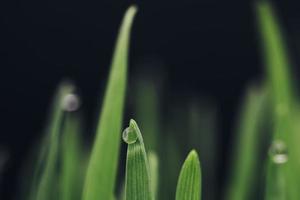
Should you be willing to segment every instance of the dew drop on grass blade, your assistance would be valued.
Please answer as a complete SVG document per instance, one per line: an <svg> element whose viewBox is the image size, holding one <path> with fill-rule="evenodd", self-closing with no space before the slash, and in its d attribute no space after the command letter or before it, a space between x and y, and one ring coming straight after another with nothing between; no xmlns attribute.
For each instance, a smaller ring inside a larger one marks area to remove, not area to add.
<svg viewBox="0 0 300 200"><path fill-rule="evenodd" d="M300 199L300 191L297 186L300 184L300 156L299 133L295 132L292 124L294 115L293 110L295 106L295 100L294 89L292 83L293 80L290 71L289 72L291 65L288 59L288 55L281 31L272 5L267 1L257 3L257 12L259 27L261 34L265 60L266 70L268 78L268 85L270 88L270 98L273 102L273 113L274 135L274 140L281 140L286 143L286 145L289 150L289 162L285 165L288 169L287 177L288 187L288 193L291 199Z"/></svg>
<svg viewBox="0 0 300 200"><path fill-rule="evenodd" d="M265 157L261 156L262 150L262 142L267 137L266 130L262 130L266 121L267 114L269 110L268 109L266 89L262 89L252 86L248 90L241 111L239 118L237 130L237 139L235 143L235 147L232 152L232 165L230 168L230 173L227 191L226 192L226 200L236 200L253 198L258 192L255 190L258 185L258 181L257 176L253 176L253 174L258 174L261 170L258 166L260 161Z"/></svg>
<svg viewBox="0 0 300 200"><path fill-rule="evenodd" d="M127 11L124 17L119 33L111 66L109 78L106 90L100 118L99 124L94 142L88 167L85 182L83 194L83 200L106 200L111 199L114 194L115 184L119 154L120 137L125 97L128 55L128 50L131 26L133 21L134 16L137 10L136 7L132 6Z"/></svg>
<svg viewBox="0 0 300 200"><path fill-rule="evenodd" d="M286 162L287 164L289 158L288 157L287 150L284 142L279 140L275 140L277 141L273 141L269 150L269 158L267 168L266 183L265 200L284 200L291 199L288 197L287 188L287 179L286 172L287 174Z"/></svg>
<svg viewBox="0 0 300 200"><path fill-rule="evenodd" d="M148 161L146 152L142 136L137 124L134 120L130 120L129 127L124 130L123 135L123 140L128 144L126 166L125 189L126 200L152 200L152 192L150 182L150 173Z"/></svg>
<svg viewBox="0 0 300 200"><path fill-rule="evenodd" d="M32 189L32 193L30 199L40 200L39 199L47 200L58 199L58 189L57 185L58 177L56 169L59 155L59 145L62 128L63 122L64 112L62 108L62 101L64 97L68 94L72 93L75 88L71 83L63 82L59 87L53 102L52 110L49 121L47 125L46 134L47 134L46 139L44 143L45 147L42 147L41 154L38 161L36 170L35 174L33 178L35 184Z"/></svg>
<svg viewBox="0 0 300 200"><path fill-rule="evenodd" d="M201 194L201 174L200 163L197 152L194 150L192 150L187 157L181 169L177 185L176 192L176 200L200 200Z"/></svg>

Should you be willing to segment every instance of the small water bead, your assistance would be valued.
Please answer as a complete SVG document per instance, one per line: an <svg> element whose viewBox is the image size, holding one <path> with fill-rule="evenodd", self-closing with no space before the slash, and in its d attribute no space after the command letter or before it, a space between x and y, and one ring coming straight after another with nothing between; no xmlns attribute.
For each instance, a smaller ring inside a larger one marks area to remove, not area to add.
<svg viewBox="0 0 300 200"><path fill-rule="evenodd" d="M62 107L65 111L72 112L78 110L78 109L80 106L80 99L78 95L74 94L70 93L72 94L67 94L62 100Z"/></svg>
<svg viewBox="0 0 300 200"><path fill-rule="evenodd" d="M132 144L136 142L137 140L137 135L135 131L132 127L128 127L123 131L122 136L122 137L125 143L126 142L128 144Z"/></svg>
<svg viewBox="0 0 300 200"><path fill-rule="evenodd" d="M283 164L287 162L288 160L288 155L287 148L284 142L280 140L276 140L278 141L274 141L271 146L269 152L271 156L273 162L277 164Z"/></svg>

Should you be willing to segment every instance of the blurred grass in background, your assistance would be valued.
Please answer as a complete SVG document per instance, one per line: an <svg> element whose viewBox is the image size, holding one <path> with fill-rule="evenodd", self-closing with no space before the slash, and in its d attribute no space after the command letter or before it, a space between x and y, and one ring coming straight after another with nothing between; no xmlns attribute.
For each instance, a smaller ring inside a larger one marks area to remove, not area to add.
<svg viewBox="0 0 300 200"><path fill-rule="evenodd" d="M20 193L15 196L19 199L38 200L74 200L78 199L89 200L109 200L118 199L137 200L146 199L206 200L223 199L228 200L255 199L278 200L300 200L300 191L297 187L300 183L300 137L299 126L300 112L295 82L292 76L291 67L283 36L274 10L268 1L262 1L255 6L259 32L261 36L262 55L265 59L265 80L249 84L241 103L240 112L236 117L235 139L230 142L230 160L227 168L221 172L218 166L219 154L221 150L216 133L218 108L212 100L194 94L184 99L176 99L166 105L163 101L166 95L164 89L165 77L161 74L150 76L146 73L140 73L133 77L129 76L132 81L128 91L131 104L132 117L137 120L139 127L135 121L131 120L129 126L123 133L123 140L128 144L126 168L118 165L121 140L121 130L124 126L123 115L127 82L127 64L131 25L137 9L133 5L126 13L120 31L111 65L111 69L94 142L86 148L82 137L84 130L79 108L84 107L74 85L70 82L64 82L58 87L42 139L33 149L32 156L25 168ZM0 175L7 157L4 151L0 151ZM117 179L118 169L126 174L122 180ZM225 180L220 183L219 173L225 174Z"/></svg>

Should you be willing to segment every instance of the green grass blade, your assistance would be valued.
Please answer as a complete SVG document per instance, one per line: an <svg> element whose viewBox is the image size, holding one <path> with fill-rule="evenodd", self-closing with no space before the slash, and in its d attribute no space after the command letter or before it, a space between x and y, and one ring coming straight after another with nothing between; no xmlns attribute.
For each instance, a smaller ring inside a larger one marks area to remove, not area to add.
<svg viewBox="0 0 300 200"><path fill-rule="evenodd" d="M149 151L148 156L149 163L150 169L151 184L151 188L154 200L155 199L157 199L158 192L159 176L159 163L158 158L155 152Z"/></svg>
<svg viewBox="0 0 300 200"><path fill-rule="evenodd" d="M196 151L192 150L189 154L185 161L183 165L180 173L176 190L176 200L200 200L201 194L201 175L200 164L198 156Z"/></svg>
<svg viewBox="0 0 300 200"><path fill-rule="evenodd" d="M61 156L62 154L61 160L60 190L59 197L60 195L60 200L72 200L81 199L82 186L83 186L82 182L85 173L84 172L82 164L83 150L81 142L80 133L81 132L80 119L76 113L66 113L65 121L62 139Z"/></svg>
<svg viewBox="0 0 300 200"><path fill-rule="evenodd" d="M152 194L150 182L150 172L146 153L142 136L138 127L134 120L130 120L130 124L129 127L125 129L123 133L123 137L124 141L128 144L127 155L126 169L125 192L126 200L152 200Z"/></svg>
<svg viewBox="0 0 300 200"><path fill-rule="evenodd" d="M300 192L297 186L300 184L300 174L299 170L300 164L300 148L298 142L300 137L299 133L294 131L294 125L292 124L294 115L295 99L294 89L292 83L292 77L289 71L291 65L288 59L288 54L284 43L282 34L274 11L271 5L266 1L258 3L257 12L262 38L267 72L271 95L270 96L273 101L273 103L274 140L280 140L285 143L289 151L289 161L286 165L287 169L287 180L288 186L287 186L289 198L294 199L300 199Z"/></svg>
<svg viewBox="0 0 300 200"><path fill-rule="evenodd" d="M103 200L112 198L114 192L116 175L117 171L119 153L120 139L120 135L122 122L126 85L128 50L131 26L133 21L134 16L137 10L136 7L132 6L127 11L124 17L116 45L111 67L110 74L106 91L99 123L96 136L93 147L90 160L87 171L83 194L83 200L98 200L103 199Z"/></svg>
<svg viewBox="0 0 300 200"><path fill-rule="evenodd" d="M286 148L285 144L281 141L277 140L278 141L274 141L270 148L268 164L267 169L265 200L281 200L294 199L292 198L288 198L287 181L287 169L286 162L288 161L288 157Z"/></svg>
<svg viewBox="0 0 300 200"><path fill-rule="evenodd" d="M289 125L289 119L290 120L288 116L291 109L290 107L293 99L294 98L291 80L291 73L289 72L290 62L289 64L286 48L284 44L283 38L275 15L271 5L266 1L258 4L257 11L258 17L262 38L266 69L268 77L268 83L270 87L270 91L272 96L274 111L275 133L274 137L278 138L283 137L286 139L291 136Z"/></svg>
<svg viewBox="0 0 300 200"><path fill-rule="evenodd" d="M240 119L239 124L237 131L237 138L236 142L235 147L232 152L233 158L228 185L226 196L226 199L231 200L249 199L254 198L252 193L258 193L255 190L257 183L257 176L253 176L253 174L259 174L260 169L258 167L259 161L261 160L262 144L263 139L267 136L262 130L266 115L267 107L267 96L266 91L251 86L246 95L244 103L241 114L239 118Z"/></svg>
<svg viewBox="0 0 300 200"><path fill-rule="evenodd" d="M32 193L31 198L37 200L41 199L46 200L57 199L58 190L57 183L58 180L56 168L57 167L59 152L59 145L60 137L62 129L64 114L64 112L62 108L62 104L63 98L74 90L74 86L68 83L63 83L59 88L56 96L54 100L53 109L47 131L48 137L46 142L49 142L41 153L42 153L37 167L38 167L36 174L36 184L37 184L34 188L33 195ZM40 176L37 175L40 174Z"/></svg>

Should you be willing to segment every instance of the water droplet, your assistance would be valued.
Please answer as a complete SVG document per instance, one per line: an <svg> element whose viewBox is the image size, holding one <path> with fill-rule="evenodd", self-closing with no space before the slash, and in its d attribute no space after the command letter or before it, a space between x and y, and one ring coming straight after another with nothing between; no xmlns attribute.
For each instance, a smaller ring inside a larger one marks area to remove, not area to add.
<svg viewBox="0 0 300 200"><path fill-rule="evenodd" d="M280 140L276 140L278 141L274 141L271 146L269 152L271 156L272 161L277 164L283 164L287 162L288 160L288 155L287 148L284 142Z"/></svg>
<svg viewBox="0 0 300 200"><path fill-rule="evenodd" d="M135 131L132 127L128 127L123 131L122 136L122 137L125 143L126 142L128 144L132 144L136 142L137 140L137 135Z"/></svg>
<svg viewBox="0 0 300 200"><path fill-rule="evenodd" d="M80 106L80 99L78 95L74 94L68 94L64 97L63 98L62 103L62 107L65 111L72 112L77 110Z"/></svg>

